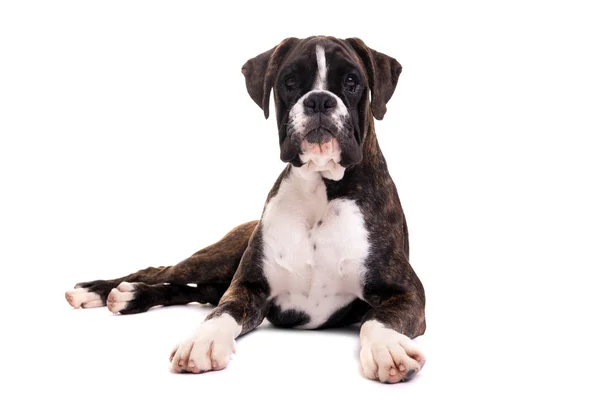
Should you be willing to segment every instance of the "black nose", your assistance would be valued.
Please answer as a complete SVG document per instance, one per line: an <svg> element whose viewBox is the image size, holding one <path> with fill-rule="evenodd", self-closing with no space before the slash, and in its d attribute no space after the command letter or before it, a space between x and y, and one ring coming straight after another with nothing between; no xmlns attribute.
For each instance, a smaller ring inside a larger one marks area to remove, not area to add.
<svg viewBox="0 0 600 400"><path fill-rule="evenodd" d="M328 93L324 92L317 92L309 95L303 102L305 110L308 114L315 113L328 113L332 111L334 107L336 107L337 103L336 99Z"/></svg>

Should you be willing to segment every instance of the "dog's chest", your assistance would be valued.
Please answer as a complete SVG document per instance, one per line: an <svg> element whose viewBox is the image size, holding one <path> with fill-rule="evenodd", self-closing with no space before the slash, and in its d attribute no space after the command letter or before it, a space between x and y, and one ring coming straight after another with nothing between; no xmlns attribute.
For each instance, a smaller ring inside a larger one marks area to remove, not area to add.
<svg viewBox="0 0 600 400"><path fill-rule="evenodd" d="M358 297L362 297L364 262L369 250L368 237L361 211L353 200L343 199L327 200L325 186L318 172L308 179L292 172L281 184L278 192L267 205L262 220L264 271L271 289L271 301L283 312L294 312L302 314L305 320L300 324L300 328L315 328L326 322L332 314Z"/></svg>

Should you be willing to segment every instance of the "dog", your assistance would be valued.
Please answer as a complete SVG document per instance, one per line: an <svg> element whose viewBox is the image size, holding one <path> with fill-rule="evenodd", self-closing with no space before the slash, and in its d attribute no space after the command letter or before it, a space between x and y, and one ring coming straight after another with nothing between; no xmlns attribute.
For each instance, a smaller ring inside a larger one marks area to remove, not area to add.
<svg viewBox="0 0 600 400"><path fill-rule="evenodd" d="M266 319L280 328L320 329L360 323L360 364L366 378L391 383L407 381L423 368L426 358L412 339L425 333L425 295L423 285L410 265L407 225L395 185L389 173L375 134L374 119L382 120L386 112L386 104L394 93L402 67L394 58L370 48L359 38L340 39L323 36L288 38L273 48L247 61L242 68L248 93L268 119L271 90L274 96L281 159L286 165L267 197L261 219L238 226L216 243L201 250L174 266L148 268L121 278L80 283L66 293L66 299L74 308L106 306L113 313L127 314L143 312L157 305L168 306L193 302L208 303L216 306L201 325L196 336L179 344L170 355L174 371L198 373L225 368L235 350L235 338L254 329Z"/></svg>

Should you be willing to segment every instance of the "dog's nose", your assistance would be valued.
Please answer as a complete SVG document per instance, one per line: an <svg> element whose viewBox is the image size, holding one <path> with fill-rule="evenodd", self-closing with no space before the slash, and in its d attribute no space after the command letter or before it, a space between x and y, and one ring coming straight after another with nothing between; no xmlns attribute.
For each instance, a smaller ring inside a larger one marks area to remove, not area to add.
<svg viewBox="0 0 600 400"><path fill-rule="evenodd" d="M331 112L334 107L336 107L337 103L336 99L328 93L322 92L317 92L309 95L303 102L305 110L308 114L315 113L326 113Z"/></svg>

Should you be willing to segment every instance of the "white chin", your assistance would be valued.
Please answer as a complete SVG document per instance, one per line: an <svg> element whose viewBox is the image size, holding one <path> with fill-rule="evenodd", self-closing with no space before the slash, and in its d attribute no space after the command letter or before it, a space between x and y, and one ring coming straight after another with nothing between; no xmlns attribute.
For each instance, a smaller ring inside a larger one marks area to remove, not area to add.
<svg viewBox="0 0 600 400"><path fill-rule="evenodd" d="M323 144L310 144L305 139L302 143L303 154L299 157L304 164L300 169L307 173L320 173L323 178L334 180L339 180L343 178L345 169L339 163L341 159L341 151L335 138L328 142Z"/></svg>
<svg viewBox="0 0 600 400"><path fill-rule="evenodd" d="M331 159L323 165L318 165L311 160L310 160L301 167L304 170L309 173L320 173L322 177L333 180L337 181L342 179L344 175L345 169L337 162Z"/></svg>

